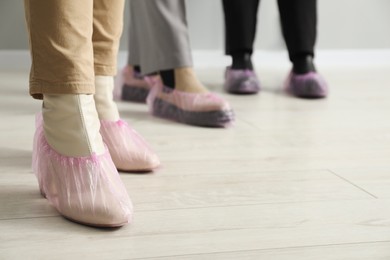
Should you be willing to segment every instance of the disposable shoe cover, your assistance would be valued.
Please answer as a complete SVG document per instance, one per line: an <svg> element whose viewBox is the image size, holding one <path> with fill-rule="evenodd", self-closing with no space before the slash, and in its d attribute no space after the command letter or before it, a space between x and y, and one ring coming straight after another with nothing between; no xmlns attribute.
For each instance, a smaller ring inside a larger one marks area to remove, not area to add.
<svg viewBox="0 0 390 260"><path fill-rule="evenodd" d="M179 122L192 125L215 127L226 127L232 124L234 120L234 113L228 102L217 95L213 93L191 93L177 90L166 87L157 81L153 81L153 79L148 78L149 83L153 86L147 98L147 102L150 112L155 116L173 120Z"/></svg>
<svg viewBox="0 0 390 260"><path fill-rule="evenodd" d="M247 69L232 69L228 66L225 73L225 79L224 88L227 92L235 94L255 94L259 92L261 87L260 88L260 83L254 71Z"/></svg>
<svg viewBox="0 0 390 260"><path fill-rule="evenodd" d="M309 72L305 74L296 74L291 72L288 77L285 83L285 88L286 92L290 94L298 97L307 98L322 98L327 96L329 91L328 86L325 80L321 75L316 72Z"/></svg>
<svg viewBox="0 0 390 260"><path fill-rule="evenodd" d="M102 227L114 227L121 226L131 221L133 207L126 190L123 184L107 149L103 154L99 155L94 154L90 156L82 157L72 157L64 156L58 153L50 147L45 138L42 123L42 116L37 116L37 127L34 139L33 156L32 164L34 173L37 177L41 192L56 209L65 217L76 222L88 225Z"/></svg>
<svg viewBox="0 0 390 260"><path fill-rule="evenodd" d="M100 132L106 145L107 145L113 161L118 170L127 171L149 171L159 166L160 162L158 157L151 149L143 138L123 120L119 120L115 122L111 121L102 120Z"/></svg>
<svg viewBox="0 0 390 260"><path fill-rule="evenodd" d="M133 70L126 66L118 75L115 82L114 95L114 100L119 100L144 103L146 102L146 99L149 92L150 88L139 72Z"/></svg>

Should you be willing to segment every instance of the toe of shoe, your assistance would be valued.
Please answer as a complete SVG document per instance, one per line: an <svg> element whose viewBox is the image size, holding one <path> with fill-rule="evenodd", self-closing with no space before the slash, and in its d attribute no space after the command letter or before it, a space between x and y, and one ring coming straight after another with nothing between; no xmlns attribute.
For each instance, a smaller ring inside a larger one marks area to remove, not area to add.
<svg viewBox="0 0 390 260"><path fill-rule="evenodd" d="M85 205L82 208L78 207L66 207L61 208L60 213L66 218L72 221L82 224L90 226L101 227L119 227L131 222L132 218L133 207L131 201L127 198L116 198L107 194L107 198L106 196L103 204L102 201L97 202L92 205Z"/></svg>
<svg viewBox="0 0 390 260"><path fill-rule="evenodd" d="M319 74L315 73L309 73L304 75L293 75L289 77L287 83L286 87L286 91L290 94L298 97L307 98L325 98L328 94L328 86L326 82Z"/></svg>
<svg viewBox="0 0 390 260"><path fill-rule="evenodd" d="M295 87L295 91L294 92L296 96L310 98L322 98L327 96L327 89L326 85L323 85L316 81L309 81L304 84L305 85Z"/></svg>
<svg viewBox="0 0 390 260"><path fill-rule="evenodd" d="M258 81L256 80L244 80L246 81L236 82L235 83L227 82L225 84L225 90L230 93L239 94L254 94L258 93L260 89L260 85Z"/></svg>
<svg viewBox="0 0 390 260"><path fill-rule="evenodd" d="M118 170L119 170L127 172L144 172L151 171L156 168L160 165L160 161L157 155L151 151L144 151L146 150L136 153L135 155L134 153L130 156L126 158L113 158L115 164Z"/></svg>

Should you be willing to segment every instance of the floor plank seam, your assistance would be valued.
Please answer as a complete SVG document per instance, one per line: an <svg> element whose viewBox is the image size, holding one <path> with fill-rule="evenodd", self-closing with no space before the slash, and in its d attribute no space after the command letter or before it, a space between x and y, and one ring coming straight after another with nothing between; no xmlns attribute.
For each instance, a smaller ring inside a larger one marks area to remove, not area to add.
<svg viewBox="0 0 390 260"><path fill-rule="evenodd" d="M52 218L59 217L63 218L62 217L61 215L49 215L47 216L40 216L28 217L24 217L8 218L4 218L0 219L0 223L2 221L7 221L22 220L39 219Z"/></svg>
<svg viewBox="0 0 390 260"><path fill-rule="evenodd" d="M361 187L347 179L339 175L333 171L329 169L328 170L329 172L334 175L348 183L352 185L360 190L364 192L370 196L376 199L380 199L378 197Z"/></svg>
<svg viewBox="0 0 390 260"><path fill-rule="evenodd" d="M319 200L297 201L272 202L268 202L252 204L239 204L223 205L219 205L203 207L199 207L179 208L169 208L165 209L147 210L136 210L136 212L157 212L166 211L187 210L201 209L218 208L223 208L240 207L257 206L276 205L297 204L317 203L330 202L340 202L361 201L369 201L373 199L371 198L358 198L356 199L335 199Z"/></svg>
<svg viewBox="0 0 390 260"><path fill-rule="evenodd" d="M255 252L265 251L276 250L274 251L282 250L295 249L316 248L338 246L362 245L372 244L385 243L390 243L389 239L383 241L372 241L356 242L350 243L328 244L323 244L304 246L283 247L269 248L265 248L246 250L224 251L213 252L205 253L191 254L171 255L167 255L155 257L137 258L126 258L123 260L146 260L163 258L170 257L180 257L197 256L201 256L224 254L234 253Z"/></svg>

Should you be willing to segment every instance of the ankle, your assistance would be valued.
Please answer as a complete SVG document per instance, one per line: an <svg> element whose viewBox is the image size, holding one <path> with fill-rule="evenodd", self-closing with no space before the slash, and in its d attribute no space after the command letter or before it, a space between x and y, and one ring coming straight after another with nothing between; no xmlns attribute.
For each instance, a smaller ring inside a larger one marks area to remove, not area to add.
<svg viewBox="0 0 390 260"><path fill-rule="evenodd" d="M112 76L95 76L95 93L94 97L98 114L100 120L116 121L120 119L119 113L116 105L113 99L114 80Z"/></svg>
<svg viewBox="0 0 390 260"><path fill-rule="evenodd" d="M170 69L168 70L163 70L159 72L159 74L163 83L166 87L174 89L176 85L175 76L175 71L174 69Z"/></svg>
<svg viewBox="0 0 390 260"><path fill-rule="evenodd" d="M231 55L232 57L232 64L231 68L237 70L241 70L246 69L253 70L253 66L251 58L251 53L247 52L238 52Z"/></svg>
<svg viewBox="0 0 390 260"><path fill-rule="evenodd" d="M316 71L315 66L313 60L313 56L311 55L297 55L297 56L293 58L292 63L293 61L293 72L297 74L305 74L309 72L314 72Z"/></svg>
<svg viewBox="0 0 390 260"><path fill-rule="evenodd" d="M128 67L132 67L134 72L140 74L141 74L141 67L138 65L133 65L135 66L129 65L128 66Z"/></svg>
<svg viewBox="0 0 390 260"><path fill-rule="evenodd" d="M182 68L178 68L174 70L175 78L175 89L186 92L197 93L206 93L210 91L199 81L199 80L194 71L192 67L184 67Z"/></svg>
<svg viewBox="0 0 390 260"><path fill-rule="evenodd" d="M77 157L89 156L93 154L102 154L105 150L103 142L99 132L100 124L94 103L93 95L44 95L42 116L43 114L43 125L45 138L49 145L58 153L66 156Z"/></svg>
<svg viewBox="0 0 390 260"><path fill-rule="evenodd" d="M141 67L138 65L126 65L123 69L123 73L130 79L135 79L142 80L143 77L141 73Z"/></svg>

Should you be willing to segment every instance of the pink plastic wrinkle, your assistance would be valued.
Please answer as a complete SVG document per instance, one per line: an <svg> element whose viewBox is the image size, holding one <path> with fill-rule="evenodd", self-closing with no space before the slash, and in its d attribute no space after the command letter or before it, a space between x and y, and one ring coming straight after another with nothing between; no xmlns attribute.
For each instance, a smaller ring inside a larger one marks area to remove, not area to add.
<svg viewBox="0 0 390 260"><path fill-rule="evenodd" d="M135 71L128 66L125 66L120 73L116 76L115 85L113 93L114 99L118 101L120 100L144 103L150 87L149 86L142 75L139 72Z"/></svg>
<svg viewBox="0 0 390 260"><path fill-rule="evenodd" d="M152 105L155 99L159 97L160 94L164 93L169 95L169 100L165 100L175 105L181 109L188 111L194 111L199 112L219 110L231 110L230 105L223 99L215 93L190 93L169 88L162 85L162 82L157 80L152 77L147 77L147 81L153 86L149 94L147 99L147 103L150 109L152 109Z"/></svg>
<svg viewBox="0 0 390 260"><path fill-rule="evenodd" d="M183 123L192 125L212 127L227 127L233 124L234 118L234 113L228 102L217 95L213 93L191 93L169 88L164 86L160 78L156 76L149 77L146 77L146 81L150 84L152 88L147 98L147 103L150 111L153 115Z"/></svg>
<svg viewBox="0 0 390 260"><path fill-rule="evenodd" d="M126 171L149 171L159 166L160 162L158 157L148 145L141 135L140 135L124 121L120 119L117 121L111 121L101 120L101 127L100 131L104 141L108 148L115 165L118 169Z"/></svg>
<svg viewBox="0 0 390 260"><path fill-rule="evenodd" d="M240 94L254 94L260 91L261 86L256 74L253 70L245 69L232 69L231 67L227 67L225 73L225 77L224 88L227 92L231 93Z"/></svg>
<svg viewBox="0 0 390 260"><path fill-rule="evenodd" d="M133 207L126 190L114 165L107 149L103 154L99 155L94 154L84 157L69 157L60 154L50 147L45 138L42 123L42 115L37 116L37 127L34 139L33 156L32 163L34 173L37 177L41 191L52 205L64 216L78 222L98 226L115 226L130 222L132 217Z"/></svg>
<svg viewBox="0 0 390 260"><path fill-rule="evenodd" d="M327 83L323 77L319 73L315 72L310 72L303 74L297 74L290 72L284 84L284 89L288 94L300 97L315 98L319 98L326 97L329 92L329 88Z"/></svg>

